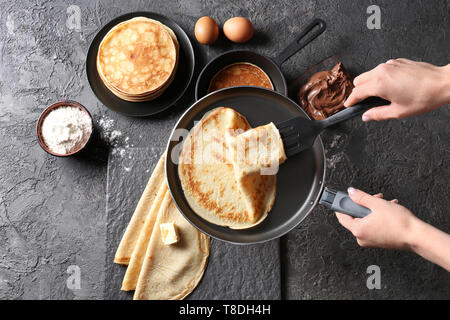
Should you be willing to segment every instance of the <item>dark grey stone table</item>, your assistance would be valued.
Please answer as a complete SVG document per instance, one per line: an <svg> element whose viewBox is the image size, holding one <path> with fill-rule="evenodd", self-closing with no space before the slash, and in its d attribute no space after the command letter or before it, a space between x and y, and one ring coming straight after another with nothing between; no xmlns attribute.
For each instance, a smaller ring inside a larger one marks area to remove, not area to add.
<svg viewBox="0 0 450 320"><path fill-rule="evenodd" d="M335 53L355 75L391 58L405 57L441 65L449 63L450 43L448 36L450 5L449 1L312 1L209 1L205 0L173 1L82 1L0 1L0 299L110 299L109 288L117 285L121 278L109 279L107 194L108 155L116 153L126 156L132 148L164 148L171 127L193 100L193 87L177 106L157 117L142 119L130 118L114 113L97 101L88 84L84 68L85 57L91 40L103 24L123 13L143 10L159 12L172 18L183 27L192 39L195 20L202 15L211 15L222 24L229 17L240 15L249 17L256 29L255 37L247 44L235 45L222 38L213 46L200 46L194 42L198 64L196 75L208 59L226 50L239 48L255 50L268 56L275 56L312 17L322 17L328 24L327 32L281 66L288 80L292 82L310 66ZM372 192L382 191L387 198L397 198L421 218L447 232L450 228L450 188L450 151L449 107L444 107L430 114L405 120L366 124L356 119L331 129L322 135L327 155L327 184L339 188L354 186ZM281 297L289 299L326 299L397 298L401 299L450 298L450 275L442 269L408 252L359 248L351 235L338 224L333 214L322 207L317 207L305 221L280 241L280 269ZM58 159L45 154L36 143L35 126L41 111L52 102L67 98L77 100L91 111L96 121L96 137L86 153L70 159ZM373 3L381 7L381 29L369 30L366 24L368 7ZM366 268L375 264L381 269L381 290L368 290ZM211 282L217 281L218 287L225 286L225 281L206 276L193 298L213 297ZM219 289L245 298L248 285L243 278ZM70 265L79 268L81 279L80 290L67 285L71 270ZM69 19L78 9L81 17L80 29ZM123 211L129 215L135 204L130 200ZM131 158L129 163L123 162L125 172L135 164ZM142 175L149 175L148 168L142 167ZM240 268L235 260L230 265Z"/></svg>

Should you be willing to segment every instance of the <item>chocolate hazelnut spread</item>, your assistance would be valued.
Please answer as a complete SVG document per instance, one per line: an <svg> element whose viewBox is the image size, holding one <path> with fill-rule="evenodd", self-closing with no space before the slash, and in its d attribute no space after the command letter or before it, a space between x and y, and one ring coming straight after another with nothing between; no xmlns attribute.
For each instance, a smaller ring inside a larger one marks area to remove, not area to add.
<svg viewBox="0 0 450 320"><path fill-rule="evenodd" d="M308 82L302 86L298 94L299 105L307 112L309 116L316 120L321 120L330 116L344 108L344 103L350 94L354 87L351 78L345 69L342 63L338 63L332 70L319 72L312 75Z"/></svg>

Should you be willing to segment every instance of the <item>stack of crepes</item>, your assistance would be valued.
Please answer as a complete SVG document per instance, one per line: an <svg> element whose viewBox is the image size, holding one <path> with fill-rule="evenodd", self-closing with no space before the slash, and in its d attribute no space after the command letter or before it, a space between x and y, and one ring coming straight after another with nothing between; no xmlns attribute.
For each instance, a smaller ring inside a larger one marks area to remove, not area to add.
<svg viewBox="0 0 450 320"><path fill-rule="evenodd" d="M114 262L123 265L128 265L121 289L125 291L135 290L134 300L178 300L184 298L193 291L201 279L206 268L210 247L209 237L200 232L187 221L175 206L167 186L164 167L166 157L162 156L152 174L122 239L115 255ZM177 243L166 245L163 242L160 225L166 223L175 223L179 239Z"/></svg>
<svg viewBox="0 0 450 320"><path fill-rule="evenodd" d="M158 97L167 89L174 78L178 64L179 46L175 33L168 27L158 21L143 17L138 17L123 22L115 26L106 34L99 47L97 59L97 68L99 76L107 88L115 95L124 100L135 102L149 101Z"/></svg>

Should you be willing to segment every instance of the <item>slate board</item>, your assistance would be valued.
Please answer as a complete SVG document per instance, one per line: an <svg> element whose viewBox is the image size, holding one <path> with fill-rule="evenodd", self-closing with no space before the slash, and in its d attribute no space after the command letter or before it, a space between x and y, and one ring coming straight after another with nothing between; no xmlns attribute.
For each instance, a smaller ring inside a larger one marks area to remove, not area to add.
<svg viewBox="0 0 450 320"><path fill-rule="evenodd" d="M187 299L281 299L280 243L278 239L262 244L246 246L238 246L211 239L211 250L208 265L202 280L199 285ZM121 284L126 268L113 263L114 254L144 188L160 156L164 152L163 148L156 147L152 148L137 148L113 149L110 153L108 159L107 188L107 237L105 271L105 287L104 298L109 299L131 299L133 293L120 291Z"/></svg>

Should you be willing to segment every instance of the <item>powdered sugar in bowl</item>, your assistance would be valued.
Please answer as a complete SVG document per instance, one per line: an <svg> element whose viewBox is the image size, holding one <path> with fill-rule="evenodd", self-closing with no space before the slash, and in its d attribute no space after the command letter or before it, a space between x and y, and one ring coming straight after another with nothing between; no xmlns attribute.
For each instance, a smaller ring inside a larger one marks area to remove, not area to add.
<svg viewBox="0 0 450 320"><path fill-rule="evenodd" d="M81 151L86 145L90 139L93 129L93 124L92 117L87 109L78 102L67 100L69 101L60 101L53 104L44 110L39 119L37 126L37 134L39 143L45 151L54 156L65 157L73 155Z"/></svg>

